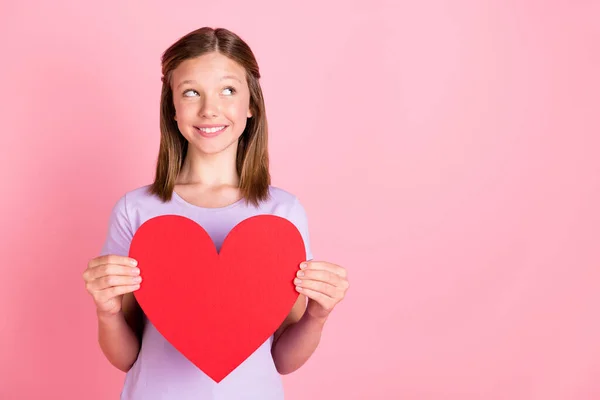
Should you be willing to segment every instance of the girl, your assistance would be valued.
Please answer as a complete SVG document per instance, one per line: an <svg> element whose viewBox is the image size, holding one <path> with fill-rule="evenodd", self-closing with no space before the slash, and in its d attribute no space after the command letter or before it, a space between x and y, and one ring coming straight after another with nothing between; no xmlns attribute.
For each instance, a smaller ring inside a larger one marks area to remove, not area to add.
<svg viewBox="0 0 600 400"><path fill-rule="evenodd" d="M160 111L161 139L155 178L152 184L129 191L116 202L110 217L108 233L100 256L91 259L83 276L88 291L96 304L100 347L110 363L127 374L120 398L126 400L246 399L283 400L281 374L289 374L303 365L316 349L325 323L331 311L344 297L349 285L345 269L332 263L313 261L309 241L307 219L303 206L294 195L270 184L267 145L267 122L258 66L252 51L242 39L228 30L205 27L189 33L167 49L162 58L162 89ZM272 214L285 217L297 227L304 240L308 260L300 266L294 283L299 293L298 300L280 328L242 364L217 385L168 343L145 317L132 293L140 287L142 274L128 254L130 242L137 228L147 220L163 214L178 214L194 220L208 232L218 250L230 230L241 221L257 214Z"/></svg>

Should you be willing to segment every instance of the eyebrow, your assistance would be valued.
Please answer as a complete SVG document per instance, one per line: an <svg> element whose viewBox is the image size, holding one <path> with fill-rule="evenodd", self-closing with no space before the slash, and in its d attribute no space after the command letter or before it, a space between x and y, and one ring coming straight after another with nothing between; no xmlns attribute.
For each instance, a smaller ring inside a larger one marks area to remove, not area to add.
<svg viewBox="0 0 600 400"><path fill-rule="evenodd" d="M242 83L238 77L231 75L226 75L221 78L221 80L231 79L236 80L240 83ZM178 88L183 85L185 84L189 84L196 83L196 81L192 80L185 80L181 82L177 87Z"/></svg>

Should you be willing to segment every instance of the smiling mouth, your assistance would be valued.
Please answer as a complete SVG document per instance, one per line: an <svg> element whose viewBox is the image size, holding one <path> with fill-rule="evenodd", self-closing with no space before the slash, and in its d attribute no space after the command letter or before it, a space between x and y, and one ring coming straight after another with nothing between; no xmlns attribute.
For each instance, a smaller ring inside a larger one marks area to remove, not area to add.
<svg viewBox="0 0 600 400"><path fill-rule="evenodd" d="M220 125L222 126L204 127L195 127L195 129L199 132L201 136L208 137L213 137L223 132L228 126L226 125Z"/></svg>

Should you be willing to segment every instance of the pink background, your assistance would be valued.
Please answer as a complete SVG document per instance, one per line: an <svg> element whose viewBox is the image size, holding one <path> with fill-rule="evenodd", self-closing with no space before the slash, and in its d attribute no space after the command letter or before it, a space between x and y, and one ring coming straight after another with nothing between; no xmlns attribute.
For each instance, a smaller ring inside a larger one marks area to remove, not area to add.
<svg viewBox="0 0 600 400"><path fill-rule="evenodd" d="M259 59L267 104L274 183L296 193L307 207L315 256L346 266L353 286L328 323L319 350L301 370L284 378L288 400L313 399L592 399L600 397L600 180L599 134L600 6L594 1L391 1L346 2L306 1L296 9L281 1L179 2L3 1L0 7L1 157L2 184L0 245L2 281L0 293L0 399L117 399L124 375L109 365L97 346L94 308L80 275L103 244L109 210L123 192L151 182L159 143L158 120L161 52L182 35L204 25L229 27L247 40Z"/></svg>

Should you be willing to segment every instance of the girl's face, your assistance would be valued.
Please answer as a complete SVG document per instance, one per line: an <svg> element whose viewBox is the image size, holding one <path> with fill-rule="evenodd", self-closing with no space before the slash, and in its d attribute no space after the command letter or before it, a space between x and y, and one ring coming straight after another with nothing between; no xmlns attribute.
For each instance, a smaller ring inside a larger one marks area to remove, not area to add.
<svg viewBox="0 0 600 400"><path fill-rule="evenodd" d="M228 149L235 155L238 140L246 126L247 119L252 116L249 108L250 100L250 94L246 79L245 70L240 65L223 55L215 52L182 62L173 72L171 86L175 111L175 119L182 134L196 150L205 155L216 154Z"/></svg>

